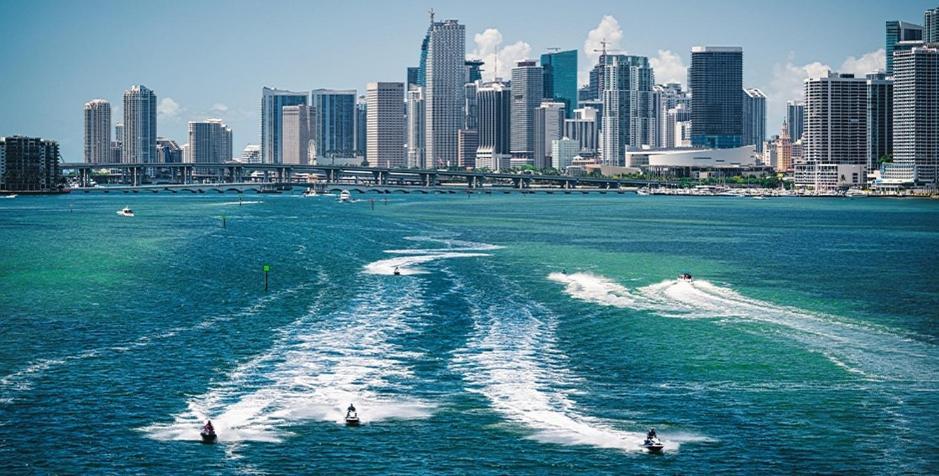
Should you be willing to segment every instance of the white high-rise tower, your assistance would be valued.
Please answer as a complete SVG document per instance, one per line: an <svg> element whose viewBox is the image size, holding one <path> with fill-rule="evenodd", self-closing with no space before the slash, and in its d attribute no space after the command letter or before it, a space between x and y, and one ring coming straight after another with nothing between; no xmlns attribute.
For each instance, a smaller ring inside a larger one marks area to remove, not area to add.
<svg viewBox="0 0 939 476"><path fill-rule="evenodd" d="M465 72L465 26L460 24L455 20L447 20L443 22L434 22L430 28L426 67L425 109L425 152L428 164L435 167L445 167L458 164L458 132L463 123L463 112Z"/></svg>
<svg viewBox="0 0 939 476"><path fill-rule="evenodd" d="M109 163L111 156L111 107L108 101L101 99L96 99L84 104L84 162L89 163Z"/></svg>

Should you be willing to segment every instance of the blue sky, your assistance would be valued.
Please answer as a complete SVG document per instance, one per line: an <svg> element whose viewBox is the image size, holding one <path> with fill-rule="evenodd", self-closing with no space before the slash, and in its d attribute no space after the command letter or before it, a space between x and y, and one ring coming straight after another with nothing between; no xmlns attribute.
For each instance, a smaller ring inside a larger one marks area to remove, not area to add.
<svg viewBox="0 0 939 476"><path fill-rule="evenodd" d="M692 45L738 45L744 47L744 82L747 87L760 87L769 96L768 133L778 131L785 101L799 94L802 78L830 69L862 72L883 64L884 20L899 19L921 23L924 9L939 6L939 0L769 1L672 1L598 0L577 3L569 0L392 2L347 0L342 2L205 0L153 2L88 0L84 1L6 0L0 22L0 135L26 134L60 140L65 161L82 160L82 104L98 97L112 101L115 123L120 122L122 92L134 83L154 89L161 103L157 134L185 143L187 120L221 117L233 128L236 155L245 144L259 142L259 92L264 85L297 90L320 88L356 88L361 92L368 81L404 81L405 67L417 64L420 43L427 24L426 10L433 6L439 18L458 18L467 28L467 50L489 59L498 43L501 68L515 58L539 55L547 48L579 49L582 71L594 61L584 52L601 38L616 39L618 49L652 58L658 81L682 79Z"/></svg>

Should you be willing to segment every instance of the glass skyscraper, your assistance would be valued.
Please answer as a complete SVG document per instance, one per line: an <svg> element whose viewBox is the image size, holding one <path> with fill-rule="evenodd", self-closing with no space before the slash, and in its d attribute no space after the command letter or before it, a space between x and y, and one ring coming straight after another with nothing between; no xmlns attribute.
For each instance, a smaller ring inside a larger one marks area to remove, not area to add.
<svg viewBox="0 0 939 476"><path fill-rule="evenodd" d="M541 54L541 64L544 70L544 97L553 99L564 103L567 117L571 117L573 111L577 106L577 50L571 50Z"/></svg>
<svg viewBox="0 0 939 476"><path fill-rule="evenodd" d="M356 135L356 119L355 115L356 101L356 90L340 90L319 89L311 91L311 104L314 109L313 139L316 144L317 157L331 158L336 157L351 157L355 155L356 149L355 139Z"/></svg>
<svg viewBox="0 0 939 476"><path fill-rule="evenodd" d="M281 147L282 135L282 108L286 106L307 105L308 97L307 92L294 92L263 87L262 91L261 114L261 157L263 163L274 164L282 163Z"/></svg>
<svg viewBox="0 0 939 476"><path fill-rule="evenodd" d="M741 47L722 47L705 46L692 48L691 66L689 70L689 82L692 98L692 106L691 141L693 146L711 148L733 148L742 146L743 122L742 68L743 54Z"/></svg>
<svg viewBox="0 0 939 476"><path fill-rule="evenodd" d="M897 48L897 44L902 41L921 41L924 37L923 26L896 20L886 22L886 41L885 45L886 63L886 71L887 75L893 75L893 53Z"/></svg>

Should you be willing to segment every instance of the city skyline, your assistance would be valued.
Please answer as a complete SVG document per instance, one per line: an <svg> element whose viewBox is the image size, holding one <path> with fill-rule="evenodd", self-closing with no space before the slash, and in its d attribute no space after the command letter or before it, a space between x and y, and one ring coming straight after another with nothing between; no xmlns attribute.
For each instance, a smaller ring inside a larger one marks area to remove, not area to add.
<svg viewBox="0 0 939 476"><path fill-rule="evenodd" d="M0 116L0 129L7 135L19 134L58 138L65 161L80 160L83 150L81 105L98 97L113 104L113 125L122 117L121 93L132 84L145 84L158 95L158 136L185 142L187 122L219 117L233 129L235 152L260 141L259 93L262 86L304 91L321 88L356 89L362 96L369 81L405 81L406 68L419 64L420 43L429 23L424 6L352 5L292 5L298 13L311 12L309 27L282 33L279 41L237 27L248 21L263 22L266 18L255 8L239 3L213 17L208 16L209 2L193 7L192 18L173 15L183 4L162 5L159 12L181 22L176 38L155 35L149 40L118 23L82 34L102 44L101 53L74 52L65 40L93 9L51 2L37 5L13 4L0 34L6 37L0 47L13 69L32 73L3 77L0 93L12 113ZM434 3L438 20L453 18L466 26L466 56L486 59L484 78L495 74L494 46L499 44L498 76L509 78L512 61L525 58L537 60L550 47L578 50L580 85L597 58L586 51L605 37L611 48L649 57L659 84L678 79L683 85L692 46L717 43L744 47L744 86L762 89L767 94L767 131L775 131L785 115L785 101L801 99L802 79L823 74L825 70L861 74L883 66L883 31L885 18L921 23L924 9L935 7L928 1L892 5L866 2L864 8L844 9L837 3L814 6L817 16L798 15L800 1L784 8L767 4L758 18L735 2L706 7L683 3L667 16L669 35L639 19L664 13L647 11L638 18L631 9L641 4L601 2L569 11L563 23L542 11L531 12L524 22L515 20L525 5L506 5L495 15L484 3L470 6L444 2ZM27 7L42 13L49 35L36 43L13 18ZM211 40L230 46L213 57L187 58L187 43ZM353 37L316 13L333 13L362 26ZM117 18L138 13L144 6L95 1ZM401 21L374 26L383 12ZM156 28L159 16L145 20L140 31ZM121 52L129 48L153 53L129 57ZM781 16L791 20L766 23L762 18ZM545 3L544 10L561 8L562 3ZM831 22L829 13L838 11L838 22ZM51 67L58 74L40 74ZM734 28L712 28L726 23ZM369 61L347 61L357 56ZM170 63L153 58L175 58ZM346 40L335 42L332 33ZM319 41L330 48L315 48Z"/></svg>

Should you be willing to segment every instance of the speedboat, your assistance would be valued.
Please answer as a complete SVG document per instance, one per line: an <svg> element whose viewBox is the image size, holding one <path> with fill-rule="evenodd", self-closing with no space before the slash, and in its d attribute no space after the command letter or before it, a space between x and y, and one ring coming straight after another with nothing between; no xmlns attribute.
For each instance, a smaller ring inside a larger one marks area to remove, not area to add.
<svg viewBox="0 0 939 476"><path fill-rule="evenodd" d="M664 449L664 444L655 436L647 436L642 445L648 452L653 453L659 453Z"/></svg>
<svg viewBox="0 0 939 476"><path fill-rule="evenodd" d="M691 282L693 279L692 275L688 273L682 273L678 275L678 280L681 281L687 282Z"/></svg>
<svg viewBox="0 0 939 476"><path fill-rule="evenodd" d="M351 411L346 414L345 420L345 424L348 426L359 426L361 423L360 419L355 411Z"/></svg>
<svg viewBox="0 0 939 476"><path fill-rule="evenodd" d="M311 188L306 191L303 194L304 197L315 197L319 196L315 189Z"/></svg>
<svg viewBox="0 0 939 476"><path fill-rule="evenodd" d="M342 190L339 195L338 200L340 202L347 203L351 202L351 193L347 190Z"/></svg>
<svg viewBox="0 0 939 476"><path fill-rule="evenodd" d="M125 206L124 208L117 212L116 211L117 215L125 217L133 217L135 216L134 212L130 208Z"/></svg>
<svg viewBox="0 0 939 476"><path fill-rule="evenodd" d="M650 193L648 189L641 188L636 191L636 193L637 195L642 196L646 196L650 195Z"/></svg>
<svg viewBox="0 0 939 476"><path fill-rule="evenodd" d="M12 199L13 199L17 197L17 195L15 194L9 194L11 195L7 195L3 198Z"/></svg>

